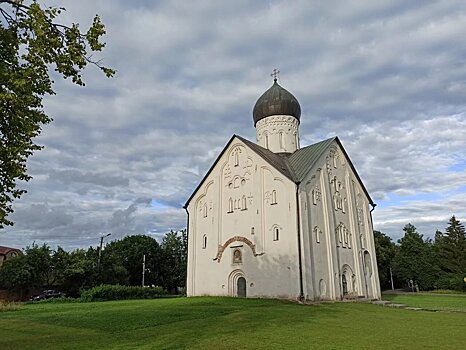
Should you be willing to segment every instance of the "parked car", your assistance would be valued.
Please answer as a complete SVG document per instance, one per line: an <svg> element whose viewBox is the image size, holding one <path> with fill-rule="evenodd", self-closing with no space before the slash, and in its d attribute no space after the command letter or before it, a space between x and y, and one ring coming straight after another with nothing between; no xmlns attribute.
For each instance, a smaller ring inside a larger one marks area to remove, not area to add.
<svg viewBox="0 0 466 350"><path fill-rule="evenodd" d="M44 290L41 294L32 296L29 300L32 301L38 301L53 298L58 298L63 297L66 295L64 293L56 290Z"/></svg>

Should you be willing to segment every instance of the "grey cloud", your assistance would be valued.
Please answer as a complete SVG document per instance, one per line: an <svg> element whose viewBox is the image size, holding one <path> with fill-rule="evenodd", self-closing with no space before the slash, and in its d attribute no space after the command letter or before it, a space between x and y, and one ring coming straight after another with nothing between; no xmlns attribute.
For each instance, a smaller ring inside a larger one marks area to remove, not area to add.
<svg viewBox="0 0 466 350"><path fill-rule="evenodd" d="M465 169L448 170L465 157L466 144L461 132L466 126L464 92L466 77L464 34L466 30L466 4L462 1L436 2L414 1L316 1L224 2L212 1L169 1L97 1L62 1L66 9L64 22L78 21L84 29L96 12L100 14L107 30L107 48L96 57L118 70L116 77L108 80L93 66L83 74L88 86L82 89L54 75L56 95L44 99L45 110L54 117L54 122L46 126L37 141L46 147L28 160L28 169L35 179L24 185L30 192L16 203L15 226L1 232L7 244L24 246L36 238L73 247L89 245L102 232L113 230L112 240L130 233L152 233L158 237L166 231L186 227L186 216L181 207L233 133L255 140L251 112L256 99L270 86L269 73L275 67L282 71L280 83L299 98L303 112L300 129L302 146L338 134L371 195L384 209L374 211L375 224L395 237L409 220L428 234L449 216L444 206L460 215L465 201L457 192L466 182ZM383 207L395 195L401 197L420 193L442 194L445 199L430 205L421 201ZM46 219L35 223L28 219L28 210L34 206L35 214L42 210ZM153 198L166 208L151 208Z"/></svg>
<svg viewBox="0 0 466 350"><path fill-rule="evenodd" d="M129 179L114 175L92 172L83 173L76 170L63 170L61 171L55 171L50 174L50 180L56 180L62 182L66 184L75 183L86 183L98 185L108 187L118 186L127 187L129 184Z"/></svg>

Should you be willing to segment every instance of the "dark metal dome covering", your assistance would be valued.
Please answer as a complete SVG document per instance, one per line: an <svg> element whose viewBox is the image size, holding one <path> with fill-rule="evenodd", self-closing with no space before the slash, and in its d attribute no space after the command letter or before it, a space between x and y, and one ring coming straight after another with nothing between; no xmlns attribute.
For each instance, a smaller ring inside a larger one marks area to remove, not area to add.
<svg viewBox="0 0 466 350"><path fill-rule="evenodd" d="M288 91L279 85L275 79L273 84L257 101L254 107L253 112L254 126L260 120L269 116L276 115L289 115L295 117L298 121L300 120L301 110L299 103L295 97Z"/></svg>

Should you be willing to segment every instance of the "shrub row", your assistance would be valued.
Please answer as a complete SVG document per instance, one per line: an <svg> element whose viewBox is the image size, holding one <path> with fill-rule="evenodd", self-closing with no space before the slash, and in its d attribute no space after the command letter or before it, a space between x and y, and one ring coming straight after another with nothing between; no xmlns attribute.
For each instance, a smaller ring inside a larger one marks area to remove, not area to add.
<svg viewBox="0 0 466 350"><path fill-rule="evenodd" d="M449 289L453 290L466 292L466 281L463 280L466 275L460 274L455 274L451 273L449 274L444 274L438 279L436 287L439 289Z"/></svg>
<svg viewBox="0 0 466 350"><path fill-rule="evenodd" d="M139 299L148 299L159 298L167 295L168 294L164 289L160 287L150 288L146 288L134 286L110 285L99 285L101 286L94 287L81 293L81 301L101 301L116 300Z"/></svg>

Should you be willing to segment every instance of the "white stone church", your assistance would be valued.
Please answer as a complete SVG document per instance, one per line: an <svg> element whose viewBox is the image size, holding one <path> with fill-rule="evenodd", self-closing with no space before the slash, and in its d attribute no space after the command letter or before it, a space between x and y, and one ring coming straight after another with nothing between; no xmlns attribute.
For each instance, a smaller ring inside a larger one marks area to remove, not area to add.
<svg viewBox="0 0 466 350"><path fill-rule="evenodd" d="M266 297L305 300L336 300L361 297L381 298L374 244L373 230L370 206L375 206L337 136L302 148L299 141L299 129L301 109L297 99L274 80L274 84L259 98L254 107L253 117L257 138L255 143L236 135L232 137L185 205L188 215L188 257L187 296L213 295L217 296Z"/></svg>

